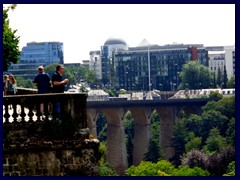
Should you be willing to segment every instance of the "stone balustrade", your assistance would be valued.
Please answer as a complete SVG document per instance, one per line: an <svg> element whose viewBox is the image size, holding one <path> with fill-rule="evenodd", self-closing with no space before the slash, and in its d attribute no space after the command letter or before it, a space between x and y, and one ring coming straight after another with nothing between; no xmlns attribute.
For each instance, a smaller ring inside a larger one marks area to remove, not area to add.
<svg viewBox="0 0 240 180"><path fill-rule="evenodd" d="M87 94L83 93L52 93L50 94L30 94L20 95L4 96L3 101L3 119L4 123L20 122L23 123L37 121L50 120L55 119L56 115L55 110L55 102L60 100L61 108L61 112L62 118L68 118L77 119L79 122L79 129L87 128L86 104Z"/></svg>

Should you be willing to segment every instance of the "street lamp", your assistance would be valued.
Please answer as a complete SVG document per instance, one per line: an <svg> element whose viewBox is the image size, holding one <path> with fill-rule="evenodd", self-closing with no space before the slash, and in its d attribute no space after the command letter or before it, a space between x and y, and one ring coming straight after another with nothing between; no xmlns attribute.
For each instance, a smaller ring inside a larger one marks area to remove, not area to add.
<svg viewBox="0 0 240 180"><path fill-rule="evenodd" d="M210 88L213 88L213 83L210 83Z"/></svg>
<svg viewBox="0 0 240 180"><path fill-rule="evenodd" d="M150 58L149 45L149 41L148 43L148 69L149 83L149 91L151 91L151 87L150 76Z"/></svg>
<svg viewBox="0 0 240 180"><path fill-rule="evenodd" d="M178 77L180 72L177 72L177 78L176 76L177 83L177 87L178 85Z"/></svg>
<svg viewBox="0 0 240 180"><path fill-rule="evenodd" d="M224 83L221 84L221 89L223 89Z"/></svg>
<svg viewBox="0 0 240 180"><path fill-rule="evenodd" d="M160 92L162 89L161 87L163 86L160 82L159 87Z"/></svg>
<svg viewBox="0 0 240 180"><path fill-rule="evenodd" d="M177 84L175 83L173 83L173 91L176 90L175 87Z"/></svg>

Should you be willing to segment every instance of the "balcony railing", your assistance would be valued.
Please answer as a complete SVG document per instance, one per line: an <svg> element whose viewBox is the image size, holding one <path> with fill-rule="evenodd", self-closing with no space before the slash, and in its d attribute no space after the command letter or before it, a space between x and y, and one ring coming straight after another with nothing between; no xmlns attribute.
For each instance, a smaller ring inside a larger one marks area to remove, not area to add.
<svg viewBox="0 0 240 180"><path fill-rule="evenodd" d="M56 101L60 101L61 108L60 108L62 119L72 118L78 121L80 129L87 128L87 124L86 105L87 94L83 93L62 93L40 94L34 94L37 92L33 90L32 91L26 90L26 92L22 89L18 89L18 91L21 95L4 96L3 101L3 123L7 124L10 123L22 123L38 121L45 121L52 120L56 118L55 105ZM28 92L28 94L25 93Z"/></svg>

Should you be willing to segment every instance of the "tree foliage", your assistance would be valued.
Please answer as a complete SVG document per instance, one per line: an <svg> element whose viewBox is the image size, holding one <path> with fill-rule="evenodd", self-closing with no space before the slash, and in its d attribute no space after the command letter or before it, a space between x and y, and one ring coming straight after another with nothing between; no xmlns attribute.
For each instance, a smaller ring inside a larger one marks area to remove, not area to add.
<svg viewBox="0 0 240 180"><path fill-rule="evenodd" d="M184 120L176 122L176 125L174 129L173 136L173 146L175 150L175 154L173 158L172 156L172 161L173 161L175 165L180 165L180 159L181 155L185 152L185 144L187 143L188 139L188 134L187 130L185 126Z"/></svg>
<svg viewBox="0 0 240 180"><path fill-rule="evenodd" d="M233 162L229 163L229 165L228 165L226 174L222 175L225 176L235 176L235 161L231 161Z"/></svg>
<svg viewBox="0 0 240 180"><path fill-rule="evenodd" d="M190 62L186 64L183 66L183 70L180 72L179 77L180 77L182 82L181 83L179 89L186 89L186 88L190 89L194 89L209 88L210 83L214 82L213 81L213 75L208 68L202 65L195 61L190 61Z"/></svg>
<svg viewBox="0 0 240 180"><path fill-rule="evenodd" d="M227 82L227 88L235 88L235 76L232 76L231 79L230 78Z"/></svg>
<svg viewBox="0 0 240 180"><path fill-rule="evenodd" d="M82 80L86 81L88 83L95 83L97 81L95 73L90 70L89 69L82 66L78 67L77 67L73 65L69 65L71 66L67 66L68 70L71 72L76 79L77 84L78 83Z"/></svg>
<svg viewBox="0 0 240 180"><path fill-rule="evenodd" d="M3 9L3 71L7 71L11 63L15 63L14 64L18 63L19 59L20 51L18 46L20 38L21 37L16 35L17 30L13 30L9 25L8 13L10 9L12 10L16 8L16 4L14 4L7 7L9 8Z"/></svg>
<svg viewBox="0 0 240 180"><path fill-rule="evenodd" d="M190 139L191 140L187 142L185 146L185 151L188 152L194 149L197 150L197 149L201 149L202 145L202 137L195 137L194 133L192 132L189 133L193 135L189 135Z"/></svg>
<svg viewBox="0 0 240 180"><path fill-rule="evenodd" d="M24 77L18 76L16 77L15 78L17 83L17 87L30 88L37 89L37 88L33 83L32 79L25 79Z"/></svg>
<svg viewBox="0 0 240 180"><path fill-rule="evenodd" d="M97 135L99 140L102 142L106 141L107 137L107 121L104 115L102 114L104 113L99 113L96 123Z"/></svg>
<svg viewBox="0 0 240 180"><path fill-rule="evenodd" d="M162 160L155 163L143 161L137 166L132 166L126 170L127 174L130 176L208 176L211 174L206 170L204 170L198 167L190 168L187 166L180 166L177 168L174 167L170 162L163 160Z"/></svg>
<svg viewBox="0 0 240 180"><path fill-rule="evenodd" d="M126 143L127 153L128 164L131 165L133 164L133 149L134 133L134 120L131 112L129 111L128 111L125 116L124 120L125 134Z"/></svg>
<svg viewBox="0 0 240 180"><path fill-rule="evenodd" d="M206 141L206 145L204 146L204 150L206 153L210 153L210 154L214 152L220 151L222 149L226 146L226 139L221 136L219 130L217 128L213 128L210 132L209 136Z"/></svg>

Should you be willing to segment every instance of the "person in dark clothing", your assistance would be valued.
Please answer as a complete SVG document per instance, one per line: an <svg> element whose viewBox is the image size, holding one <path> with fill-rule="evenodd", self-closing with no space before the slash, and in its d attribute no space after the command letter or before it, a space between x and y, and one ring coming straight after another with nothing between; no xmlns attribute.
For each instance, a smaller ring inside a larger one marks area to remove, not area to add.
<svg viewBox="0 0 240 180"><path fill-rule="evenodd" d="M68 79L64 79L63 81L62 75L64 71L64 67L61 65L57 65L56 70L52 76L53 92L54 93L64 93L65 87L65 86L69 81ZM56 119L61 119L60 110L61 105L59 100L57 100L55 104L56 115Z"/></svg>
<svg viewBox="0 0 240 180"><path fill-rule="evenodd" d="M38 73L34 79L33 83L37 86L38 92L39 94L48 93L49 93L49 90L51 86L51 80L49 74L45 73L44 74L44 70L43 66L39 66L38 69Z"/></svg>
<svg viewBox="0 0 240 180"><path fill-rule="evenodd" d="M37 87L38 91L38 95L39 94L49 93L49 92L51 85L51 80L49 74L45 73L44 70L43 66L39 66L38 69L38 73L35 77L33 81L33 82ZM44 112L44 105L42 102L40 105L40 111L42 114L43 116ZM44 118L44 116L39 117L42 118Z"/></svg>
<svg viewBox="0 0 240 180"><path fill-rule="evenodd" d="M56 70L52 76L53 89L53 93L64 93L65 87L65 86L68 82L70 80L66 79L63 80L62 75L64 71L64 67L61 65L57 65Z"/></svg>

